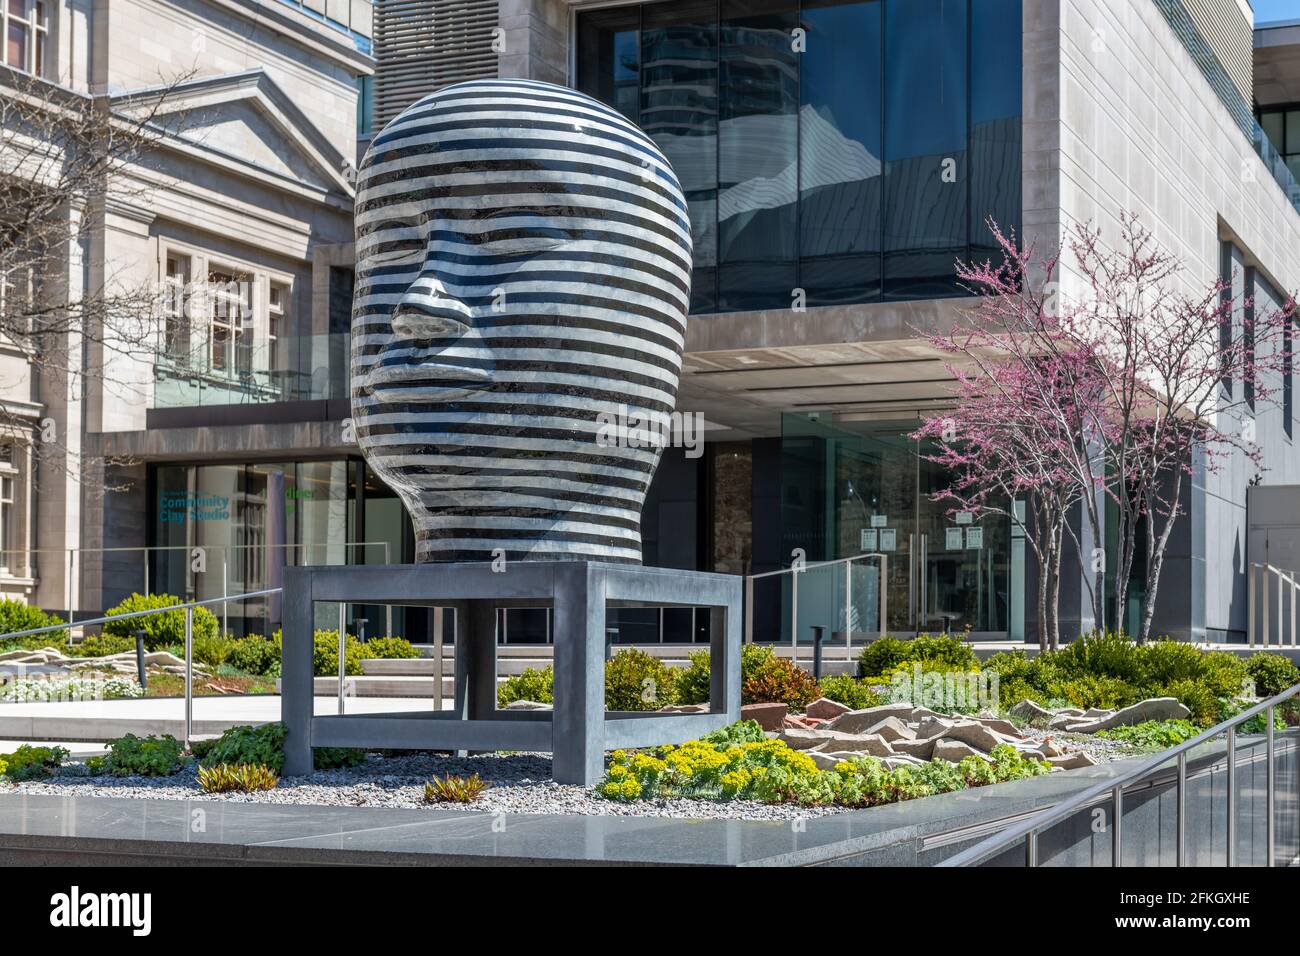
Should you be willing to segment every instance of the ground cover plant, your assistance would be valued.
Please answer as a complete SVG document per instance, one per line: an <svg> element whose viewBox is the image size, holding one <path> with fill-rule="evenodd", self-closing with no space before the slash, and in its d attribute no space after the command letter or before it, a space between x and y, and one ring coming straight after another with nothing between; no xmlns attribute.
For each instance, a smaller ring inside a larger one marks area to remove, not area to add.
<svg viewBox="0 0 1300 956"><path fill-rule="evenodd" d="M26 745L21 745L13 753L0 755L0 773L14 781L34 780L53 775L70 754L66 749L59 747L45 747Z"/></svg>
<svg viewBox="0 0 1300 956"><path fill-rule="evenodd" d="M604 778L594 792L606 800L628 801L685 798L725 801L740 800L819 806L867 807L1049 773L1048 763L1024 756L1008 745L996 746L987 759L971 756L956 764L941 760L890 769L880 759L865 755L843 761L830 770L818 770L811 757L778 740L768 739L754 721L743 721L698 740L640 751L613 751Z"/></svg>

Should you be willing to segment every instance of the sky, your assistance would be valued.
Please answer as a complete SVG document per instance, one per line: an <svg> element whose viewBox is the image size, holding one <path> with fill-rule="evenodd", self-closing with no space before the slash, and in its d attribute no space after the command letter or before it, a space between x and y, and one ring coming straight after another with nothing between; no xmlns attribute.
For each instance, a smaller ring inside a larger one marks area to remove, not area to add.
<svg viewBox="0 0 1300 956"><path fill-rule="evenodd" d="M1251 4L1254 10L1256 25L1271 21L1300 19L1300 0L1251 0Z"/></svg>

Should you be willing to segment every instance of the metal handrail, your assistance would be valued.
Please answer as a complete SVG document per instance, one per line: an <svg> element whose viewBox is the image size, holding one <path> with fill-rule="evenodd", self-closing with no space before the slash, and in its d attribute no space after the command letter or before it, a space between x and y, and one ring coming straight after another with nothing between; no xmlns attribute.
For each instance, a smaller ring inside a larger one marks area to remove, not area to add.
<svg viewBox="0 0 1300 956"><path fill-rule="evenodd" d="M852 567L854 562L874 558L880 562L879 601L879 633L885 634L888 618L888 589L887 582L888 554L880 552L869 552L838 559L792 565L792 567L745 576L745 608L744 643L748 644L753 642L753 602L754 580L783 575L791 575L791 656L794 663L798 664L798 576L812 570L841 565L845 567L844 609L845 613L845 653L851 652L852 630Z"/></svg>
<svg viewBox="0 0 1300 956"><path fill-rule="evenodd" d="M282 592L282 588L277 587L238 595L225 596L197 601L154 608L59 624L0 634L0 640L66 630L71 628L102 624L119 620L124 620L177 610L185 610L208 605L263 596Z"/></svg>
<svg viewBox="0 0 1300 956"><path fill-rule="evenodd" d="M143 610L127 612L76 622L77 626L108 623L113 621L126 620L180 610L185 611L184 646L185 679L184 684L185 695L184 744L188 748L193 735L193 609L208 605L269 595L282 592L283 588L273 588L231 596L226 596ZM70 624L59 624L0 634L0 640L16 637L29 636L68 629ZM342 713L344 657L343 648L344 641L343 626L345 605L340 604L339 695L339 706Z"/></svg>
<svg viewBox="0 0 1300 956"><path fill-rule="evenodd" d="M1297 646L1300 642L1297 633L1297 605L1300 601L1300 583L1297 579L1297 572L1284 570L1267 563L1251 562L1247 568L1248 610L1248 642L1251 647L1257 646L1256 622L1257 618L1257 605L1262 611L1262 646L1272 646L1269 592L1269 575L1277 578L1276 608L1278 637L1277 646ZM1290 642L1285 641L1284 596L1284 585L1290 585ZM1256 576L1260 595L1257 600Z"/></svg>
<svg viewBox="0 0 1300 956"><path fill-rule="evenodd" d="M1227 765L1229 781L1227 795L1228 833L1228 866L1234 865L1235 850L1233 836L1236 820L1236 797L1234 785L1236 766L1236 727L1261 713L1267 713L1267 837L1266 858L1268 867L1275 864L1274 726L1274 708L1300 693L1300 683L1225 720L1195 737L1160 753L1116 778L1100 782L1069 798L997 833L936 865L950 867L974 865L1024 839L1026 866L1038 866L1037 839L1040 832L1109 793L1112 801L1112 866L1121 866L1123 788L1148 776L1165 766L1171 758L1177 758L1177 866L1185 866L1185 842L1186 764L1189 751L1221 734L1227 733Z"/></svg>

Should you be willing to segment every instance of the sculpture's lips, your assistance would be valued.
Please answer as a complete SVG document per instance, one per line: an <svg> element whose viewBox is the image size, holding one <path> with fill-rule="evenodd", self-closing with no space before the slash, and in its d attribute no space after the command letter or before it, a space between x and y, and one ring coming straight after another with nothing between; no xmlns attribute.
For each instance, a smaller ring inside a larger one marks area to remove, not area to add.
<svg viewBox="0 0 1300 956"><path fill-rule="evenodd" d="M368 374L367 385L370 391L376 393L393 389L402 389L404 393L411 389L474 389L491 382L490 372L480 367L431 362L421 362L377 366Z"/></svg>

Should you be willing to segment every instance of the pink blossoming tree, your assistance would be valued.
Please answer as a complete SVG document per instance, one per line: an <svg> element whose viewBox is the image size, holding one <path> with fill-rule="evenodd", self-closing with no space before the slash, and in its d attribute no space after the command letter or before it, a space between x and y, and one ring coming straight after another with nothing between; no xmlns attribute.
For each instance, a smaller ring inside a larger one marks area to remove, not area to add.
<svg viewBox="0 0 1300 956"><path fill-rule="evenodd" d="M1039 644L1052 647L1059 638L1058 605L1063 540L1073 540L1099 625L1108 602L1122 628L1130 578L1139 576L1144 586L1136 638L1144 641L1150 633L1167 546L1182 509L1180 502L1195 461L1213 472L1233 453L1264 467L1253 424L1259 407L1276 403L1292 361L1293 299L1276 309L1257 308L1252 301L1235 302L1222 280L1201 288L1185 279L1182 263L1159 247L1133 214L1122 215L1117 240L1108 245L1091 225L1076 226L1065 245L1078 293L1066 296L1060 289L1061 256L1039 258L991 223L1004 262L961 265L958 276L980 299L952 330L930 338L950 356L955 408L929 418L918 434L938 443L932 458L952 468L954 479L944 494L955 506L1000 511L1023 524L1039 565ZM1106 595L1101 506L1107 496L1114 503L1117 520L1113 593ZM1076 507L1095 547L1087 554L1069 519ZM1029 514L1019 519L1011 502L1025 500ZM1146 566L1134 568L1142 541Z"/></svg>

